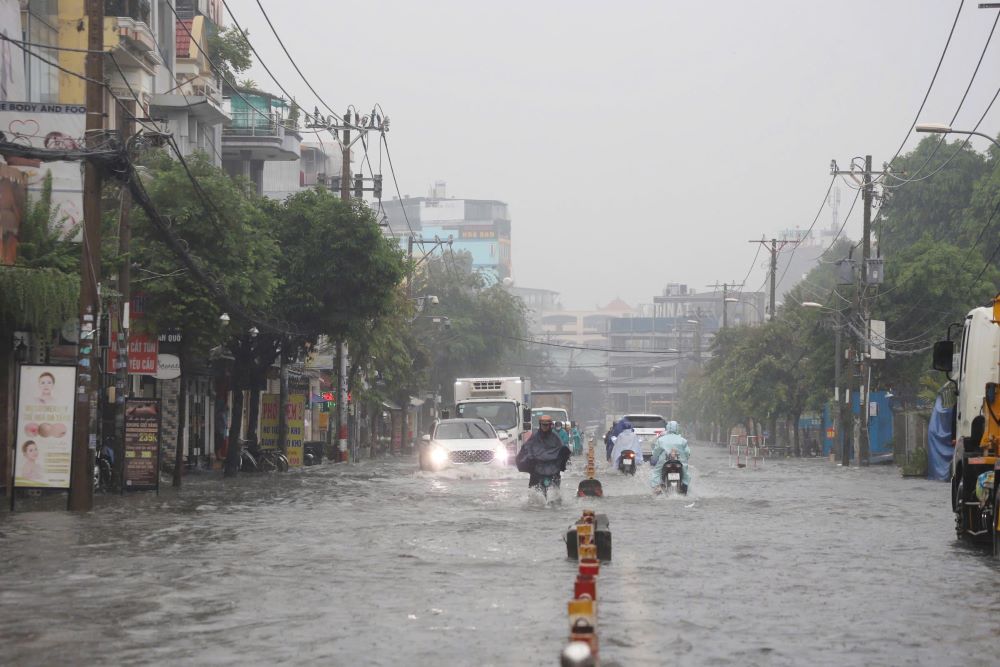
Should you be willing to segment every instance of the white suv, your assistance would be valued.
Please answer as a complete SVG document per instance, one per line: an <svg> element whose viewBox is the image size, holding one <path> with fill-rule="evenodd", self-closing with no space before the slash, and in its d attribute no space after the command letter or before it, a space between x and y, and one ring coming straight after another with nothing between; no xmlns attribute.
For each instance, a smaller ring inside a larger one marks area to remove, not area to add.
<svg viewBox="0 0 1000 667"><path fill-rule="evenodd" d="M630 414L623 417L626 421L631 422L635 432L642 444L643 455L645 460L650 459L655 442L666 429L666 420L661 415L649 414Z"/></svg>
<svg viewBox="0 0 1000 667"><path fill-rule="evenodd" d="M420 469L434 471L455 465L476 464L491 464L506 466L508 458L508 450L491 424L486 419L457 418L437 421L431 434L423 436L419 451L419 461Z"/></svg>

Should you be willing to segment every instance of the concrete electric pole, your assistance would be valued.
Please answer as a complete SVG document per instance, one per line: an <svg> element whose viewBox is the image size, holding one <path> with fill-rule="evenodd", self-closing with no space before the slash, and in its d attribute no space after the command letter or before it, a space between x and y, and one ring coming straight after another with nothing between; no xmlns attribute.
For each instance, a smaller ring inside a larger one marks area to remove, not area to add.
<svg viewBox="0 0 1000 667"><path fill-rule="evenodd" d="M91 161L86 161L84 169L83 199L84 219L81 248L81 285L79 305L79 326L77 379L68 507L72 511L90 511L93 506L93 458L97 445L96 415L99 353L96 346L100 314L99 280L101 249L101 200L103 179L100 167ZM104 120L104 70L103 66L104 0L86 0L86 8L88 36L88 51L85 62L86 86L86 143L89 148L95 147L103 140Z"/></svg>
<svg viewBox="0 0 1000 667"><path fill-rule="evenodd" d="M777 256L779 252L789 245L798 245L802 240L778 240L773 238L768 241L763 239L759 240L750 240L749 243L758 243L765 247L770 253L769 281L770 283L770 298L768 310L768 320L774 320L776 316L776 286Z"/></svg>

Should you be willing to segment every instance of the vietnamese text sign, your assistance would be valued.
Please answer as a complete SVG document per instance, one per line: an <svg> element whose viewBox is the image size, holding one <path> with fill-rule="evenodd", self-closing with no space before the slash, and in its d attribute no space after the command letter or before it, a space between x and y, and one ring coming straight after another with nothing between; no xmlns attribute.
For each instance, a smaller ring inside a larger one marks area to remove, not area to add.
<svg viewBox="0 0 1000 667"><path fill-rule="evenodd" d="M15 487L69 488L76 377L76 368L71 366L21 365L15 445Z"/></svg>
<svg viewBox="0 0 1000 667"><path fill-rule="evenodd" d="M265 393L261 395L260 404L259 444L262 449L277 449L279 440L279 394Z"/></svg>
<svg viewBox="0 0 1000 667"><path fill-rule="evenodd" d="M156 375L158 368L158 350L159 344L156 337L142 334L130 334L128 341L128 374ZM112 345L109 356L109 368L112 372L117 366L118 355L116 349Z"/></svg>
<svg viewBox="0 0 1000 667"><path fill-rule="evenodd" d="M130 399L126 401L124 435L124 484L126 490L151 490L158 489L159 473L160 427L160 399Z"/></svg>
<svg viewBox="0 0 1000 667"><path fill-rule="evenodd" d="M290 466L299 466L303 465L306 396L302 394L291 394L286 405L286 419L287 431L286 454Z"/></svg>

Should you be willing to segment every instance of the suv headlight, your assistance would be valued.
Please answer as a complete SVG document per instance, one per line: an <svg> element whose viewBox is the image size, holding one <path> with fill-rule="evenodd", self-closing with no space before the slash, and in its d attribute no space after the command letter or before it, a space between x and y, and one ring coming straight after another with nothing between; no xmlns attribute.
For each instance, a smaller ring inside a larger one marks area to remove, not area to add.
<svg viewBox="0 0 1000 667"><path fill-rule="evenodd" d="M508 440L511 437L509 432L505 430L498 430L497 433L498 438L502 441Z"/></svg>
<svg viewBox="0 0 1000 667"><path fill-rule="evenodd" d="M508 459L508 452L506 446L501 444L496 447L495 452L495 460L501 463L505 464Z"/></svg>
<svg viewBox="0 0 1000 667"><path fill-rule="evenodd" d="M449 455L446 449L438 445L435 445L430 448L429 457L431 463L436 466L441 466L448 462Z"/></svg>

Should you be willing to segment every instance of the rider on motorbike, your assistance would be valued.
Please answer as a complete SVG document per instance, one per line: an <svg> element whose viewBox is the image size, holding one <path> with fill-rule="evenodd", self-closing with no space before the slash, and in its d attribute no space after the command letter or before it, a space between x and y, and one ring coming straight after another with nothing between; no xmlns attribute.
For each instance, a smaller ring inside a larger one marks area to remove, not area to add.
<svg viewBox="0 0 1000 667"><path fill-rule="evenodd" d="M541 486L543 477L550 477L554 486L559 486L560 473L565 470L567 461L570 455L570 450L553 430L553 421L550 415L540 415L539 420L539 427L525 443L516 456L516 462L519 472L530 472L529 487L534 488Z"/></svg>
<svg viewBox="0 0 1000 667"><path fill-rule="evenodd" d="M651 478L651 484L654 489L660 486L662 479L662 472L663 464L668 460L671 451L676 451L678 459L683 465L682 483L685 488L689 487L691 480L688 463L690 455L690 448L686 439L680 435L680 429L677 421L669 421L665 431L657 440L652 452L650 463L653 467Z"/></svg>
<svg viewBox="0 0 1000 667"><path fill-rule="evenodd" d="M614 440L614 445L609 458L610 465L617 467L619 464L624 451L629 450L634 452L637 465L643 461L641 442L638 436L635 432L632 423L627 421L623 420L622 429Z"/></svg>
<svg viewBox="0 0 1000 667"><path fill-rule="evenodd" d="M630 422L623 418L614 424L611 429L605 436L606 456L609 463L613 461L612 456L612 452L615 446L616 441L619 435L625 430L634 428Z"/></svg>

